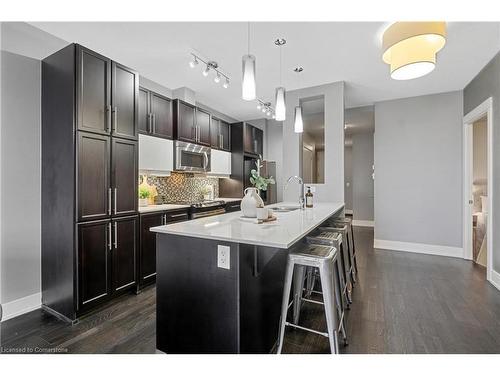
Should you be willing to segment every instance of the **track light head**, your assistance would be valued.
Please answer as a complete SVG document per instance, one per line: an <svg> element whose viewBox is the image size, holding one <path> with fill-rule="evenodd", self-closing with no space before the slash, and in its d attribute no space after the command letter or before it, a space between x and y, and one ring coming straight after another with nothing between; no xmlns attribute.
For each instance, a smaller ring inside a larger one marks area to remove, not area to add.
<svg viewBox="0 0 500 375"><path fill-rule="evenodd" d="M220 73L218 71L215 77L214 76L214 81L215 83L219 83L221 79Z"/></svg>
<svg viewBox="0 0 500 375"><path fill-rule="evenodd" d="M226 78L225 82L223 83L223 87L226 88L230 87L229 86L229 79Z"/></svg>
<svg viewBox="0 0 500 375"><path fill-rule="evenodd" d="M198 64L199 63L195 55L194 59L189 62L189 66L192 68L196 67Z"/></svg>

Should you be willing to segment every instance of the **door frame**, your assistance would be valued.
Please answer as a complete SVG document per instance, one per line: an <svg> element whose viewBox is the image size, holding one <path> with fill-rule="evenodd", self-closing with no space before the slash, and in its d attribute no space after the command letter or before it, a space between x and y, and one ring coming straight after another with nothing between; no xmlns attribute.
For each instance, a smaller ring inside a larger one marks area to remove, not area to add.
<svg viewBox="0 0 500 375"><path fill-rule="evenodd" d="M472 260L472 205L469 200L472 200L473 166L473 123L486 115L487 119L487 183L488 205L487 209L488 213L486 233L487 239L487 280L491 282L492 273L493 227L494 218L493 205L493 139L492 135L493 125L493 99L491 96L463 117L463 258Z"/></svg>

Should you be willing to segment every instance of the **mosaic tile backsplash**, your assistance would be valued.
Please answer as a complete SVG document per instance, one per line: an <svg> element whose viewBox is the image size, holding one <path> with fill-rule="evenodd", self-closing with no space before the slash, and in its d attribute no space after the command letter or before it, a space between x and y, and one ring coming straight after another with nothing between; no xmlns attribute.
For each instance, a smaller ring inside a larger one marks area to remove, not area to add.
<svg viewBox="0 0 500 375"><path fill-rule="evenodd" d="M203 200L203 188L208 185L213 185L214 199L219 196L219 183L218 178L201 176L195 174L183 173L172 173L169 177L149 176L147 178L148 184L155 185L158 195L164 197L166 203L186 202L191 203L197 202ZM143 175L138 179L141 184Z"/></svg>

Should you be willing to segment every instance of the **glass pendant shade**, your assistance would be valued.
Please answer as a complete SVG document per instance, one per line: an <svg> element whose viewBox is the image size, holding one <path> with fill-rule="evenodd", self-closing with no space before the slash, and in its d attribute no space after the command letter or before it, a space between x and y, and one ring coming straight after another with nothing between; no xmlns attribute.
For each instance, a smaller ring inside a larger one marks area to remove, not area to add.
<svg viewBox="0 0 500 375"><path fill-rule="evenodd" d="M278 87L277 89L276 87L275 98L275 106L276 106L275 110L276 120L279 121L284 121L286 117L286 111L285 100L286 92L284 87Z"/></svg>
<svg viewBox="0 0 500 375"><path fill-rule="evenodd" d="M303 124L302 113L302 109L300 106L296 106L298 107L295 107L295 111L294 128L294 132L297 133L302 133L303 131Z"/></svg>
<svg viewBox="0 0 500 375"><path fill-rule="evenodd" d="M243 75L242 88L242 98L247 101L256 100L256 82L255 57L252 55L244 55L242 59L242 71Z"/></svg>
<svg viewBox="0 0 500 375"><path fill-rule="evenodd" d="M425 75L434 70L436 62L436 55L444 46L446 42L446 22L396 22L385 31L383 37L383 61L390 65L391 78L398 80L405 80L417 78Z"/></svg>

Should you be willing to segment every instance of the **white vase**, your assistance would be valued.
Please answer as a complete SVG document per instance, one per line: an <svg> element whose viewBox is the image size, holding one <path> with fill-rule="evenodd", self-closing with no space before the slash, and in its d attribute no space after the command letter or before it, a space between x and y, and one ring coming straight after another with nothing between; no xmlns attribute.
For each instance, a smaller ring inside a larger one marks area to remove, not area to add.
<svg viewBox="0 0 500 375"><path fill-rule="evenodd" d="M257 215L257 207L264 207L264 202L258 194L258 188L250 187L244 190L244 196L241 203L241 209L244 217L248 217L255 218Z"/></svg>

